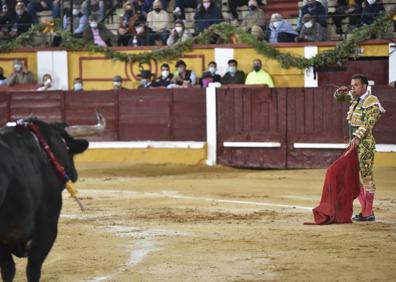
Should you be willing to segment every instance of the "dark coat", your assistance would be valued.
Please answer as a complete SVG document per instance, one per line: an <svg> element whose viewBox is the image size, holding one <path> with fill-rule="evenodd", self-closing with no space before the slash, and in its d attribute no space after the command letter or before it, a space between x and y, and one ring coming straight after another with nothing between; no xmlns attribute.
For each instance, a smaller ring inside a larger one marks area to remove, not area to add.
<svg viewBox="0 0 396 282"><path fill-rule="evenodd" d="M373 23L375 18L382 12L385 10L384 7L383 3L380 3L376 2L372 5L369 5L366 0L362 11L361 20L361 24L364 25L368 25Z"/></svg>
<svg viewBox="0 0 396 282"><path fill-rule="evenodd" d="M246 76L244 72L240 70L237 70L233 77L230 72L228 72L222 77L221 82L223 84L244 84Z"/></svg>
<svg viewBox="0 0 396 282"><path fill-rule="evenodd" d="M21 16L17 15L15 11L14 11L10 14L9 27L9 32L13 31L15 27L16 29L16 34L19 35L22 33L27 32L30 28L33 22L33 21L30 15L25 11Z"/></svg>
<svg viewBox="0 0 396 282"><path fill-rule="evenodd" d="M209 10L204 10L202 6L198 9L197 13L194 15L196 32L200 32L206 29L211 25L219 23L223 21L223 17L221 11L213 1L211 5L208 9Z"/></svg>
<svg viewBox="0 0 396 282"><path fill-rule="evenodd" d="M301 10L301 20L305 14L310 14L315 17L316 21L324 27L327 27L327 13L325 8L321 3L316 1L314 5L312 6L308 5L308 4L302 7Z"/></svg>

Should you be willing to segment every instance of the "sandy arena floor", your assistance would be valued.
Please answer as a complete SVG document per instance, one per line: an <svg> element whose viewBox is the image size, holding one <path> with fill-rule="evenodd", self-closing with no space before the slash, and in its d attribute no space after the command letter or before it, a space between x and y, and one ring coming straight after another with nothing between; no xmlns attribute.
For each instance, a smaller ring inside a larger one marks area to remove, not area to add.
<svg viewBox="0 0 396 282"><path fill-rule="evenodd" d="M79 211L77 204L64 193L65 200L59 227L59 236L43 268L42 280L70 282L79 281L265 281L396 281L396 168L376 168L377 189L376 210L377 222L326 226L304 226L303 221L313 221L311 208L317 205L320 199L325 170L246 170L220 167L152 166L118 167L118 164L90 165L79 165L80 180L77 184L80 197L87 208L85 212ZM17 281L25 281L24 271L25 259L17 261Z"/></svg>

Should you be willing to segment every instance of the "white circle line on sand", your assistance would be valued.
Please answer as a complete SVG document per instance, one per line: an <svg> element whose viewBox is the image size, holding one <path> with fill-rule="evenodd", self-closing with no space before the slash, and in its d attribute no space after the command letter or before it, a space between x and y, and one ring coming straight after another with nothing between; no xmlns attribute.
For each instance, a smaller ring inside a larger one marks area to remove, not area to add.
<svg viewBox="0 0 396 282"><path fill-rule="evenodd" d="M105 194L109 193L128 194L135 196L160 197L165 197L177 199L181 199L198 200L212 202L235 204L250 205L272 207L294 209L308 211L312 211L313 208L311 207L296 205L279 204L270 202L259 202L251 201L233 200L213 198L201 197L189 196L181 194L175 191L166 190L159 192L144 192L130 191L111 189L113 190L106 190L91 189L83 191L86 192L86 191L95 192L96 197L101 193Z"/></svg>
<svg viewBox="0 0 396 282"><path fill-rule="evenodd" d="M293 205L279 204L268 202L257 202L251 201L231 200L221 199L211 198L197 197L182 195L175 193L170 193L165 191L164 190L162 194L168 197L173 198L180 199L184 199L201 200L213 202L226 203L239 204L252 205L261 206L274 207L289 208L294 209L307 210L312 211L312 207L301 206L297 205Z"/></svg>

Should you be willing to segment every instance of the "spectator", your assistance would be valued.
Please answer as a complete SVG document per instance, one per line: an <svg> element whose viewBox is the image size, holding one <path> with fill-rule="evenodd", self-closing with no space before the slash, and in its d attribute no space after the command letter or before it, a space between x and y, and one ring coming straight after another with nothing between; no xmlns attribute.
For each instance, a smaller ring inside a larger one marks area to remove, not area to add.
<svg viewBox="0 0 396 282"><path fill-rule="evenodd" d="M84 91L83 86L83 82L81 78L75 78L73 82L73 91Z"/></svg>
<svg viewBox="0 0 396 282"><path fill-rule="evenodd" d="M302 28L302 18L303 18L305 14L310 14L315 17L316 21L324 27L327 28L327 11L325 7L321 4L321 2L314 0L307 0L307 4L302 7L301 10L301 16L297 25L299 29L301 26Z"/></svg>
<svg viewBox="0 0 396 282"><path fill-rule="evenodd" d="M286 19L283 19L281 15L277 13L273 13L271 17L269 28L267 30L266 38L270 43L287 42L294 42L297 35L297 33Z"/></svg>
<svg viewBox="0 0 396 282"><path fill-rule="evenodd" d="M104 19L105 13L105 8L104 1L102 0L84 0L81 5L81 8L84 15L89 16L92 14L97 14L98 16L98 20L100 21ZM90 1L90 3L87 2Z"/></svg>
<svg viewBox="0 0 396 282"><path fill-rule="evenodd" d="M312 15L308 14L305 14L303 18L303 25L298 36L297 41L312 41L310 42L319 41L325 41L327 38L327 32L325 28L318 23L317 23L315 19Z"/></svg>
<svg viewBox="0 0 396 282"><path fill-rule="evenodd" d="M175 18L178 19L185 19L185 8L191 8L196 9L198 4L198 0L175 0L175 8L173 12Z"/></svg>
<svg viewBox="0 0 396 282"><path fill-rule="evenodd" d="M169 36L167 40L167 45L170 46L180 42L183 42L188 39L192 37L191 33L186 30L184 24L185 23L181 20L176 20L175 22L175 26L171 31Z"/></svg>
<svg viewBox="0 0 396 282"><path fill-rule="evenodd" d="M337 3L337 7L332 17L334 24L336 28L336 34L341 35L343 34L342 25L342 20L348 17L349 19L349 23L350 29L357 27L360 23L361 14L362 10L362 0L338 0Z"/></svg>
<svg viewBox="0 0 396 282"><path fill-rule="evenodd" d="M155 80L151 83L151 87L167 87L171 82L173 78L173 74L171 73L170 72L170 68L168 64L165 63L161 65L161 75Z"/></svg>
<svg viewBox="0 0 396 282"><path fill-rule="evenodd" d="M122 77L119 75L115 75L112 80L113 82L113 90L120 90L127 89L122 86Z"/></svg>
<svg viewBox="0 0 396 282"><path fill-rule="evenodd" d="M198 7L198 10L194 16L195 21L195 29L197 33L199 33L206 29L211 25L219 23L223 21L223 19L221 11L217 5L211 0L202 0L202 4Z"/></svg>
<svg viewBox="0 0 396 282"><path fill-rule="evenodd" d="M171 83L172 87L188 87L192 86L196 84L196 75L194 71L190 70L187 69L187 65L186 64L183 60L178 60L180 61L177 61L175 66L176 68L176 72L175 72Z"/></svg>
<svg viewBox="0 0 396 282"><path fill-rule="evenodd" d="M380 14L380 13L385 11L384 6L381 0L365 0L364 6L362 11L361 20L361 24L364 25L369 25L373 23L375 18Z"/></svg>
<svg viewBox="0 0 396 282"><path fill-rule="evenodd" d="M4 71L2 67L0 67L0 85L5 85L7 82L6 77L4 75Z"/></svg>
<svg viewBox="0 0 396 282"><path fill-rule="evenodd" d="M233 59L232 59L228 61L228 70L222 78L221 83L224 84L244 84L245 82L245 73L242 71L237 69L237 65L238 65L237 61Z"/></svg>
<svg viewBox="0 0 396 282"><path fill-rule="evenodd" d="M23 33L28 31L32 24L32 19L28 12L26 10L25 6L23 2L18 2L15 7L15 11L10 14L10 20L9 35L10 37L14 37L18 36Z"/></svg>
<svg viewBox="0 0 396 282"><path fill-rule="evenodd" d="M260 59L255 59L253 62L253 71L248 74L245 84L250 85L259 84L263 84L268 86L269 87L274 87L274 84L272 79L270 75L262 69L262 63Z"/></svg>
<svg viewBox="0 0 396 282"><path fill-rule="evenodd" d="M39 91L45 91L50 90L51 87L52 89L52 78L50 74L44 74L42 80L41 86L36 90Z"/></svg>
<svg viewBox="0 0 396 282"><path fill-rule="evenodd" d="M78 37L82 37L83 32L86 27L87 27L89 22L87 16L83 14L78 4L74 4L73 7L72 11L73 19L73 34ZM67 18L65 22L64 20L64 26L66 23L66 27L67 29L68 22Z"/></svg>
<svg viewBox="0 0 396 282"><path fill-rule="evenodd" d="M151 86L152 81L151 81L153 74L148 70L141 70L141 73L138 75L139 79L139 86L137 87L138 89L145 88L150 88Z"/></svg>
<svg viewBox="0 0 396 282"><path fill-rule="evenodd" d="M22 84L32 84L36 82L33 73L27 69L23 61L18 60L14 60L14 71L9 77L7 81L7 85L10 86Z"/></svg>
<svg viewBox="0 0 396 282"><path fill-rule="evenodd" d="M53 9L52 0L31 0L27 5L27 9L32 19L33 23L38 23L37 11L38 12L40 12L46 10L51 10Z"/></svg>
<svg viewBox="0 0 396 282"><path fill-rule="evenodd" d="M132 39L129 43L130 46L149 46L154 45L154 38L152 34L151 29L146 26L145 23L141 22L135 22L135 34Z"/></svg>
<svg viewBox="0 0 396 282"><path fill-rule="evenodd" d="M138 16L138 20L145 23L147 14L146 10L147 10L152 6L148 6L148 9L147 9L144 1L142 0L138 0L133 2L132 3L134 7L134 11Z"/></svg>
<svg viewBox="0 0 396 282"><path fill-rule="evenodd" d="M109 30L107 28L103 23L98 23L98 16L94 14L89 17L89 26L86 27L83 32L83 39L87 42L91 42L97 45L105 47L110 46L115 46L116 44L116 39L113 33Z"/></svg>
<svg viewBox="0 0 396 282"><path fill-rule="evenodd" d="M129 42L132 38L132 37L134 30L134 24L138 18L138 14L134 14L134 6L129 2L123 5L123 7L124 13L120 19L120 21L118 31L118 46L128 46Z"/></svg>
<svg viewBox="0 0 396 282"><path fill-rule="evenodd" d="M8 36L8 27L9 29L10 20L8 7L5 3L1 6L0 15L0 40L2 39L6 39Z"/></svg>
<svg viewBox="0 0 396 282"><path fill-rule="evenodd" d="M239 18L237 11L237 7L240 7L248 5L250 6L249 2L251 2L248 0L228 0L228 4L229 8L232 18L232 20L238 20ZM256 2L258 2L258 6L263 6L261 5L266 4L266 0L262 1L263 0L260 0Z"/></svg>
<svg viewBox="0 0 396 282"><path fill-rule="evenodd" d="M155 41L161 41L163 45L165 45L168 37L169 35L169 30L168 32L170 22L170 18L168 12L162 9L162 5L160 0L156 0L153 4L153 11L149 12L147 15L147 26L152 30Z"/></svg>
<svg viewBox="0 0 396 282"><path fill-rule="evenodd" d="M248 5L249 11L247 15L241 24L241 28L246 31L252 34L255 39L261 42L264 38L264 33L263 28L265 28L265 16L263 10L258 8L258 4L256 0L249 0Z"/></svg>
<svg viewBox="0 0 396 282"><path fill-rule="evenodd" d="M210 61L208 65L208 70L202 74L202 78L200 79L200 83L201 87L207 87L210 82L220 82L221 80L221 76L218 74L216 74L217 68L217 63L213 61Z"/></svg>

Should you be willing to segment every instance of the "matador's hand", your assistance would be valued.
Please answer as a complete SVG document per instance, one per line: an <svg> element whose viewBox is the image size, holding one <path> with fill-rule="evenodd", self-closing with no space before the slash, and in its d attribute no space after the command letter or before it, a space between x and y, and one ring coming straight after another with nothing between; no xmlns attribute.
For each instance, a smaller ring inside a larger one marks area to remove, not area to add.
<svg viewBox="0 0 396 282"><path fill-rule="evenodd" d="M358 147L360 143L360 139L356 137L355 137L351 140L351 144L352 148L356 148Z"/></svg>

